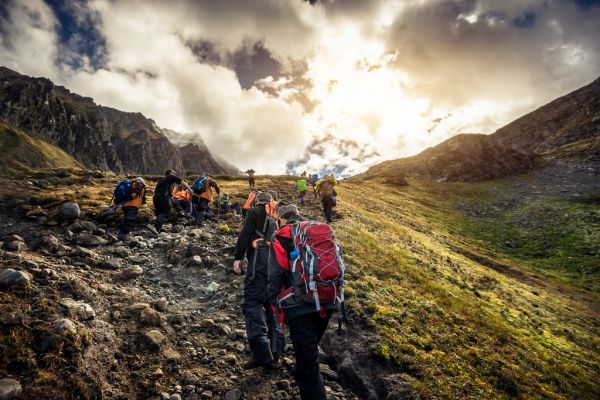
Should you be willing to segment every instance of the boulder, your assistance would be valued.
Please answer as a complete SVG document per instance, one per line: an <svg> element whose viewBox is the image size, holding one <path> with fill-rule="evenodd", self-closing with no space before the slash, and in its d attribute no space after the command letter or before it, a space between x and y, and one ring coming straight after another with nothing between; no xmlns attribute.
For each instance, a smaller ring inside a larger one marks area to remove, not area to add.
<svg viewBox="0 0 600 400"><path fill-rule="evenodd" d="M52 324L52 328L54 332L60 335L73 334L77 334L77 328L76 324L72 321L66 318L55 320Z"/></svg>
<svg viewBox="0 0 600 400"><path fill-rule="evenodd" d="M151 352L156 352L160 351L162 344L166 341L166 337L158 330L150 330L142 335L141 339L141 343L144 348Z"/></svg>
<svg viewBox="0 0 600 400"><path fill-rule="evenodd" d="M121 277L126 280L128 280L137 278L142 275L144 271L140 266L134 265L123 270L121 274Z"/></svg>
<svg viewBox="0 0 600 400"><path fill-rule="evenodd" d="M74 220L80 217L81 213L80 207L77 203L73 203L69 202L70 203L65 203L60 206L58 210L58 216L60 220L64 220L66 221L70 220Z"/></svg>
<svg viewBox="0 0 600 400"><path fill-rule="evenodd" d="M108 243L105 239L92 234L84 233L82 233L77 236L75 240L77 244L78 244L85 247L96 247L100 246L105 245Z"/></svg>
<svg viewBox="0 0 600 400"><path fill-rule="evenodd" d="M14 241L7 242L5 245L5 249L9 251L14 251L18 252L25 249L25 243L21 241L13 240Z"/></svg>
<svg viewBox="0 0 600 400"><path fill-rule="evenodd" d="M158 327L162 325L163 319L159 312L151 308L146 308L141 310L139 319L141 323L147 326L151 326Z"/></svg>
<svg viewBox="0 0 600 400"><path fill-rule="evenodd" d="M9 400L16 399L20 396L22 392L22 388L19 382L13 379L0 379L0 400Z"/></svg>
<svg viewBox="0 0 600 400"><path fill-rule="evenodd" d="M70 298L64 298L61 302L62 305L67 308L70 315L78 318L82 320L92 320L95 316L95 312L93 308L89 304L77 301Z"/></svg>
<svg viewBox="0 0 600 400"><path fill-rule="evenodd" d="M30 286L32 279L32 277L28 272L18 271L9 268L4 270L0 272L0 287L9 288L26 288Z"/></svg>

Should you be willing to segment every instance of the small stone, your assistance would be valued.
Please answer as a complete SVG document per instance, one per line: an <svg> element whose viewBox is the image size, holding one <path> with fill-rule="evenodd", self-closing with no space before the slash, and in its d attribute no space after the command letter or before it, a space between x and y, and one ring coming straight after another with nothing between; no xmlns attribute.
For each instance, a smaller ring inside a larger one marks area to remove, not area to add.
<svg viewBox="0 0 600 400"><path fill-rule="evenodd" d="M18 271L9 268L4 270L0 272L0 287L9 288L14 288L12 287L21 288L26 288L30 286L32 279L32 277L28 272Z"/></svg>
<svg viewBox="0 0 600 400"><path fill-rule="evenodd" d="M130 316L139 318L140 315L142 311L148 308L150 308L150 305L146 303L134 303L125 309L126 313Z"/></svg>
<svg viewBox="0 0 600 400"><path fill-rule="evenodd" d="M213 393L210 391L203 391L201 394L200 398L202 399L206 399L206 400L214 398L213 397Z"/></svg>
<svg viewBox="0 0 600 400"><path fill-rule="evenodd" d="M172 227L172 232L176 233L180 233L183 232L184 228L183 225L177 224Z"/></svg>
<svg viewBox="0 0 600 400"><path fill-rule="evenodd" d="M103 269L113 270L117 270L121 269L121 263L119 260L115 259L106 259L97 266Z"/></svg>
<svg viewBox="0 0 600 400"><path fill-rule="evenodd" d="M205 288L206 291L210 293L214 293L219 290L220 285L217 283L213 281Z"/></svg>
<svg viewBox="0 0 600 400"><path fill-rule="evenodd" d="M203 266L203 261L201 257L197 255L195 255L190 258L187 265L191 267L199 267Z"/></svg>
<svg viewBox="0 0 600 400"><path fill-rule="evenodd" d="M78 235L76 239L76 243L82 246L87 247L96 247L100 246L105 245L108 243L105 239L99 237L92 234L87 233L83 233Z"/></svg>
<svg viewBox="0 0 600 400"><path fill-rule="evenodd" d="M329 380L335 381L339 380L339 377L337 373L331 369L328 365L324 364L320 364L320 371L322 376Z"/></svg>
<svg viewBox="0 0 600 400"><path fill-rule="evenodd" d="M232 353L230 353L223 356L222 360L227 363L232 365L236 365L238 363L238 359L236 355Z"/></svg>
<svg viewBox="0 0 600 400"><path fill-rule="evenodd" d="M0 379L0 400L9 400L16 399L20 396L22 392L22 388L19 382L13 379Z"/></svg>
<svg viewBox="0 0 600 400"><path fill-rule="evenodd" d="M286 390L290 389L291 385L289 380L281 380L277 382L277 387L280 389Z"/></svg>
<svg viewBox="0 0 600 400"><path fill-rule="evenodd" d="M151 373L151 376L156 379L160 378L164 375L163 371L159 368L156 369L156 370Z"/></svg>
<svg viewBox="0 0 600 400"><path fill-rule="evenodd" d="M60 220L73 220L79 218L81 214L80 206L76 203L64 203L59 207L58 212L58 216Z"/></svg>
<svg viewBox="0 0 600 400"><path fill-rule="evenodd" d="M166 299L164 298L160 298L162 299L154 300L151 302L151 306L155 309L159 311L165 312L168 308L168 303Z"/></svg>
<svg viewBox="0 0 600 400"><path fill-rule="evenodd" d="M51 352L59 348L60 346L60 342L63 340L61 336L57 334L51 334L44 339L40 345L40 352L43 353Z"/></svg>
<svg viewBox="0 0 600 400"><path fill-rule="evenodd" d="M158 327L162 325L163 319L161 315L158 312L151 308L146 308L141 311L140 316L140 322L145 325L150 326Z"/></svg>
<svg viewBox="0 0 600 400"><path fill-rule="evenodd" d="M151 330L142 335L141 339L142 345L148 350L152 352L158 352L165 341L166 337L158 330Z"/></svg>
<svg viewBox="0 0 600 400"><path fill-rule="evenodd" d="M208 328L212 327L216 325L215 321L212 319L205 319L201 321L199 325L203 328Z"/></svg>
<svg viewBox="0 0 600 400"><path fill-rule="evenodd" d="M61 335L72 334L77 334L77 328L76 324L72 321L66 318L62 318L57 320L52 323L52 328L54 332Z"/></svg>
<svg viewBox="0 0 600 400"><path fill-rule="evenodd" d="M85 321L93 319L95 316L95 312L93 308L89 304L81 302L69 298L65 298L61 300L61 304L67 308L70 315L78 318Z"/></svg>
<svg viewBox="0 0 600 400"><path fill-rule="evenodd" d="M129 267L122 271L121 276L122 278L126 280L133 279L137 278L142 275L144 271L140 266L136 265L134 266Z"/></svg>
<svg viewBox="0 0 600 400"><path fill-rule="evenodd" d="M5 245L6 250L11 251L16 251L16 252L24 250L26 246L25 247L25 243L21 241L14 240L9 242Z"/></svg>
<svg viewBox="0 0 600 400"><path fill-rule="evenodd" d="M239 400L242 394L242 392L238 389L234 389L229 391L225 394L225 400Z"/></svg>
<svg viewBox="0 0 600 400"><path fill-rule="evenodd" d="M182 400L182 399L181 395L178 394L174 394L169 397L169 400Z"/></svg>
<svg viewBox="0 0 600 400"><path fill-rule="evenodd" d="M219 328L220 332L224 335L229 336L232 332L231 328L227 325L221 325Z"/></svg>

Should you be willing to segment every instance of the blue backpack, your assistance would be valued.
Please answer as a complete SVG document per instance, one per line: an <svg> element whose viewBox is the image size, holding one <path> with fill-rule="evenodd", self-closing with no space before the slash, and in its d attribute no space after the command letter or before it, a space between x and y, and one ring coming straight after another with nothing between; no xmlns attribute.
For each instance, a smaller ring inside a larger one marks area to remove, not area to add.
<svg viewBox="0 0 600 400"><path fill-rule="evenodd" d="M191 188L195 194L199 194L204 192L205 190L204 185L205 187L206 181L206 177L200 177L194 181Z"/></svg>
<svg viewBox="0 0 600 400"><path fill-rule="evenodd" d="M119 204L131 200L132 194L132 180L128 179L125 179L118 184L114 190L114 200L115 204Z"/></svg>

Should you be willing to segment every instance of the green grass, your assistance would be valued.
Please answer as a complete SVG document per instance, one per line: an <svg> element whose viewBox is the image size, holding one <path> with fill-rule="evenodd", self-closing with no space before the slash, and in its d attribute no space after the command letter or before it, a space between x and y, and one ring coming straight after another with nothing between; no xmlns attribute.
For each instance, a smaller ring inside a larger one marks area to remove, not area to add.
<svg viewBox="0 0 600 400"><path fill-rule="evenodd" d="M23 170L30 170L44 168L80 169L81 165L69 155L61 149L40 139L33 138L20 131L0 122L0 147L2 150L0 153L0 168L3 176L12 176Z"/></svg>
<svg viewBox="0 0 600 400"><path fill-rule="evenodd" d="M473 199L466 185L428 184L411 181L411 186L402 188L373 184L344 183L340 187L340 211L345 218L335 228L345 250L351 275L349 292L353 311L364 317L379 334L380 343L373 353L379 358L399 370L417 398L434 399L460 398L495 399L515 398L528 399L549 399L596 398L600 393L597 381L600 362L598 355L598 301L593 294L587 295L564 271L559 274L563 279L547 282L528 275L534 269L525 256L518 254L508 258L494 256L497 242L505 237L490 230L506 229L506 237L514 237L510 228L502 228L504 221L496 216L474 222L454 206L456 200ZM563 242L562 246L587 246L585 236L557 234ZM576 213L573 224L589 230L589 224ZM571 204L578 212L589 213L588 204ZM493 196L480 193L473 201L484 202ZM557 249L555 257L569 257L573 252L562 254ZM488 237L480 234L484 225L489 233ZM571 227L558 220L560 229ZM487 260L494 268L476 260ZM546 224L538 229L555 229ZM549 266L537 266L547 271ZM590 278L597 282L597 275Z"/></svg>

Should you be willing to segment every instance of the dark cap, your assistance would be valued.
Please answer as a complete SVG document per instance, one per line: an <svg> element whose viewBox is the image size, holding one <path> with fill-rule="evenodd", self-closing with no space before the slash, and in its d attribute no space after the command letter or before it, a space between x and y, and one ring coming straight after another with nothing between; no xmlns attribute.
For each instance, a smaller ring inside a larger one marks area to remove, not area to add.
<svg viewBox="0 0 600 400"><path fill-rule="evenodd" d="M291 205L282 206L279 210L279 218L288 219L292 216L295 215L299 215L299 212L297 206L293 204L289 204Z"/></svg>

